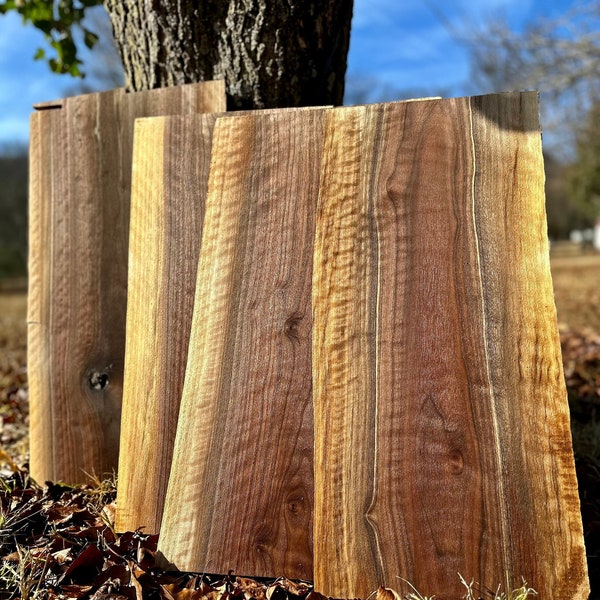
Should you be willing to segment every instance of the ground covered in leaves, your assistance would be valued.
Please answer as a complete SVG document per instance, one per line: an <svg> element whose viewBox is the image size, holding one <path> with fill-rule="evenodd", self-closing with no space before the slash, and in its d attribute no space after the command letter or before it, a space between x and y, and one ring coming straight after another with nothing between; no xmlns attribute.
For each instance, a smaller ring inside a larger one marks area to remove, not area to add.
<svg viewBox="0 0 600 600"><path fill-rule="evenodd" d="M257 580L225 575L170 573L160 568L156 561L156 536L148 536L138 532L116 535L113 528L115 490L112 482L74 488L53 483L41 488L31 481L22 466L27 460L28 413L26 367L25 294L0 291L0 559L0 600L77 598L97 600L159 599L170 600L324 600L307 582L292 582L285 579ZM564 258L552 262L565 376L568 390L582 514L593 600L600 599L600 285L600 255ZM396 595L380 590L375 600L401 600ZM478 595L465 595L472 600Z"/></svg>
<svg viewBox="0 0 600 600"><path fill-rule="evenodd" d="M250 600L319 600L323 597L314 593L309 583L295 582L282 578L276 580L262 581L228 575L169 573L156 565L157 536L133 532L116 535L113 528L115 489L108 481L98 486L71 487L58 484L49 484L42 489L29 480L26 470L19 470L3 480L3 490L0 494L0 509L3 519L0 523L0 548L3 556L0 571L0 599L20 598L118 600L162 599L167 600Z"/></svg>
<svg viewBox="0 0 600 600"><path fill-rule="evenodd" d="M22 292L0 292L0 448L10 453L13 457L21 462L26 459L28 445L27 441L29 412L27 392L26 359L26 295Z"/></svg>

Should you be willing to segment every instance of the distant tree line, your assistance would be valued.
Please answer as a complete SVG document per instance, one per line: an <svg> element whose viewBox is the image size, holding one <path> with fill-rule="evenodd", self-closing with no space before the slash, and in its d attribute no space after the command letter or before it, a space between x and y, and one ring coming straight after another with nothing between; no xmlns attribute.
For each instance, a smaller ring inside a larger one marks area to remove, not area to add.
<svg viewBox="0 0 600 600"><path fill-rule="evenodd" d="M26 273L27 253L27 199L28 159L26 149L0 151L0 203L0 278L21 276Z"/></svg>

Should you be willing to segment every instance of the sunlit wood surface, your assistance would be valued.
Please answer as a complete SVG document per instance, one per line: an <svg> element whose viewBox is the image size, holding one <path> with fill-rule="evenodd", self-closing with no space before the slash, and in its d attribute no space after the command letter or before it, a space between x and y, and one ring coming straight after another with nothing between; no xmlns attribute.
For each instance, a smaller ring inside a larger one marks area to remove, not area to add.
<svg viewBox="0 0 600 600"><path fill-rule="evenodd" d="M407 579L420 590L451 600L465 596L458 574L493 590L506 583L519 588L523 577L544 599L584 599L587 593L585 558L549 264L543 193L544 179L536 93L529 93L238 116L219 119L214 127L187 365L159 546L162 560L185 570L314 579L316 590L331 597L368 597L380 584L408 594ZM156 177L169 187L164 162L154 175L150 166L138 174L140 190ZM205 151L200 133L188 148L191 155ZM138 428L152 438L159 430L140 421ZM151 236L147 245L161 249L167 238ZM167 267L154 265L153 281L161 281ZM167 153L168 125L158 134ZM186 119L192 137L199 120Z"/></svg>
<svg viewBox="0 0 600 600"><path fill-rule="evenodd" d="M536 95L532 93L342 109L328 113L316 235L313 283L313 363L315 422L314 586L322 593L338 597L366 597L381 583L407 593L411 590L399 577L445 598L461 598L464 593L457 574L495 590L508 576L517 588L523 576L544 598L585 598L587 587L583 541L546 239L541 142Z"/></svg>
<svg viewBox="0 0 600 600"><path fill-rule="evenodd" d="M312 569L313 426L311 386L311 283L314 224L320 174L323 110L305 110L266 115L220 119L215 126L211 166L187 369L161 535L161 553L178 568L271 575L279 572L295 578L310 578Z"/></svg>
<svg viewBox="0 0 600 600"><path fill-rule="evenodd" d="M129 251L128 296L125 363L118 486L116 527L118 531L131 531L142 527L146 533L159 533L184 380L207 188L213 128L217 115L204 113L183 121L176 118L141 119L136 123L133 165Z"/></svg>

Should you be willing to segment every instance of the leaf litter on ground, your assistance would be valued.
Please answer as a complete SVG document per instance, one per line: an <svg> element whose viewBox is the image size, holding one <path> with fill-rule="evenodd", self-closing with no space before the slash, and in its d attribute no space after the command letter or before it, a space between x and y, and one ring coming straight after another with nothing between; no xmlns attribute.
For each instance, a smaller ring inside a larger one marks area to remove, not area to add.
<svg viewBox="0 0 600 600"><path fill-rule="evenodd" d="M3 480L0 492L0 552L3 568L0 572L0 596L2 600L24 598L24 590L29 598L40 597L50 600L84 598L88 599L139 600L150 598L169 600L251 600L316 600L310 582L296 582L283 578L262 581L238 576L172 572L161 569L156 562L157 536L137 531L117 535L113 527L115 486L104 483L103 489L93 485L69 486L58 483L48 483L42 488L30 479L26 469L19 469Z"/></svg>

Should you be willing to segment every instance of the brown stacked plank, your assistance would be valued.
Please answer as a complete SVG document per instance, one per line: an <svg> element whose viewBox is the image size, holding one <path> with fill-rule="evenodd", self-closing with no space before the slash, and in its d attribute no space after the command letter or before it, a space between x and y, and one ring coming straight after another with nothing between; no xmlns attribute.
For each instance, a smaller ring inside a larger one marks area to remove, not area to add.
<svg viewBox="0 0 600 600"><path fill-rule="evenodd" d="M192 130L176 120L167 128L163 118L141 119L136 122L133 162L129 255L126 366L123 391L123 406L118 486L119 502L116 524L118 530L125 531L143 527L147 533L159 531L172 454L187 355L209 166L212 130L216 118L214 114L197 115Z"/></svg>
<svg viewBox="0 0 600 600"><path fill-rule="evenodd" d="M71 483L85 481L88 473L101 476L117 469L125 343L129 206L134 120L139 117L166 114L189 114L224 110L224 82L208 82L202 84L130 94L120 90L82 96L40 106L31 119L30 239L28 333L28 369L31 411L31 472L36 481L61 480Z"/></svg>
<svg viewBox="0 0 600 600"><path fill-rule="evenodd" d="M135 373L125 399L132 421L123 425L130 440L162 443L176 416L164 417L164 393L170 386L182 398L159 547L165 561L187 570L314 579L317 591L337 597L366 597L381 584L408 593L403 577L422 590L457 599L464 595L457 573L494 590L509 577L517 587L523 576L542 598L586 598L586 568L545 231L542 154L535 93L238 116L225 118L191 117L144 121L139 125L134 165L134 194L141 202L132 219L131 274L144 272L150 256L159 261L132 289L140 313L128 315L128 372ZM120 494L120 509L132 519L151 514L156 529L161 503L135 510L134 499ZM163 480L156 492L163 495L171 456L160 449L149 480ZM156 460L150 453L138 466L138 477ZM135 470L134 442L128 442L128 469ZM142 368L154 359L157 368L145 382ZM183 204L198 199L193 217ZM152 407L158 406L159 421L152 422ZM187 359L183 389L178 378ZM190 231L175 235L191 219Z"/></svg>

